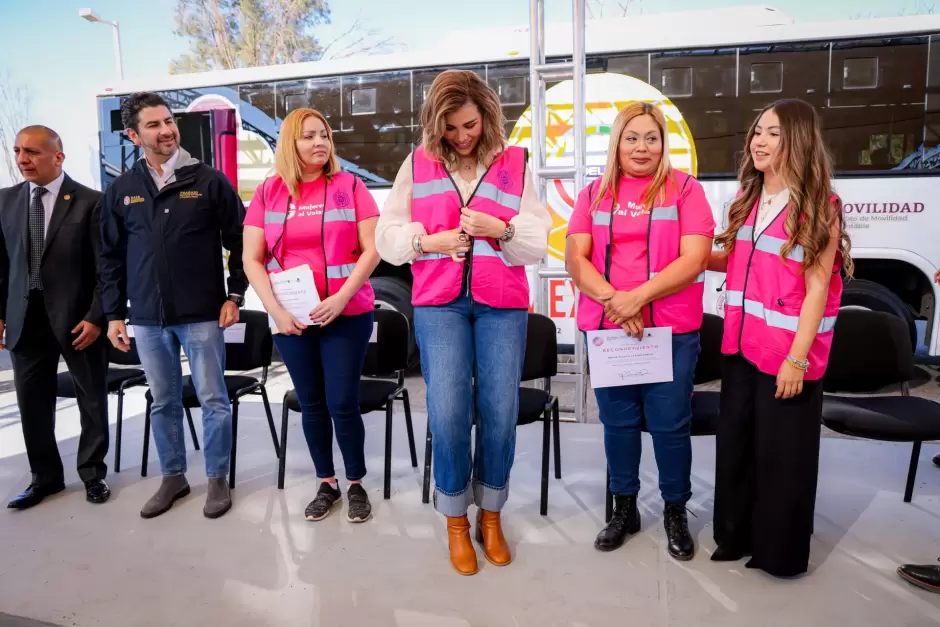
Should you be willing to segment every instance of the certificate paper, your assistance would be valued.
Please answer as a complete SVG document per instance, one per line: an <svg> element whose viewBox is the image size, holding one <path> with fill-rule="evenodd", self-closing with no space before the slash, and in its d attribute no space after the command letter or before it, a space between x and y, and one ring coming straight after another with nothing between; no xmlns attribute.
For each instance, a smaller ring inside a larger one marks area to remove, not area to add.
<svg viewBox="0 0 940 627"><path fill-rule="evenodd" d="M317 324L310 321L310 312L320 304L320 299L316 287L312 271L309 266L305 264L282 272L269 275L273 293L280 305L302 323L308 325ZM274 319L269 315L270 326L274 332L278 332Z"/></svg>
<svg viewBox="0 0 940 627"><path fill-rule="evenodd" d="M588 354L592 387L597 388L673 381L672 346L672 327L653 327L645 330L643 339L639 340L627 336L623 329L592 331L587 332Z"/></svg>

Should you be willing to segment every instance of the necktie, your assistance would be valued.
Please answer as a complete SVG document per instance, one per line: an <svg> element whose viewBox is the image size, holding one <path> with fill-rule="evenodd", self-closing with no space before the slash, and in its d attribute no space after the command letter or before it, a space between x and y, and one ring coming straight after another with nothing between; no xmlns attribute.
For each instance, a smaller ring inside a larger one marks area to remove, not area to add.
<svg viewBox="0 0 940 627"><path fill-rule="evenodd" d="M44 245L45 225L45 214L41 196L48 191L42 187L37 187L33 192L30 204L28 222L30 239L29 258L29 290L42 289L42 283L40 269Z"/></svg>

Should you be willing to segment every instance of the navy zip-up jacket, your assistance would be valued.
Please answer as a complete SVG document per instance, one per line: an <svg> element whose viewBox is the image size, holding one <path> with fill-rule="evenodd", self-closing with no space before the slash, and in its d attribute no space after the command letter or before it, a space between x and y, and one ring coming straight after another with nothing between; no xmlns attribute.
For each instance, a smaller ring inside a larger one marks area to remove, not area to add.
<svg viewBox="0 0 940 627"><path fill-rule="evenodd" d="M159 192L144 158L117 178L107 189L101 205L100 281L103 311L109 321L126 319L128 298L131 306L131 325L176 325L217 320L229 294L245 295L248 285L242 262L242 225L245 213L244 205L228 179L219 171L194 159L181 148L174 179ZM227 292L224 279L223 247L229 251L229 275Z"/></svg>

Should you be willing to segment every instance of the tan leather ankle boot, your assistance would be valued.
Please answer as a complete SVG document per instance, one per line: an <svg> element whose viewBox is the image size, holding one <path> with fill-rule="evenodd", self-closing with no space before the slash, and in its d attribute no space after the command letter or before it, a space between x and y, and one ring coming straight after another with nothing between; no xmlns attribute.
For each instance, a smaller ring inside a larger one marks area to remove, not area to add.
<svg viewBox="0 0 940 627"><path fill-rule="evenodd" d="M485 558L495 566L507 566L512 560L511 552L503 534L501 527L500 513L480 510L477 515L477 541L483 544Z"/></svg>
<svg viewBox="0 0 940 627"><path fill-rule="evenodd" d="M468 519L465 515L460 517L447 517L447 525L450 555L451 564L460 575L474 575L478 570L477 557L470 536L470 524Z"/></svg>

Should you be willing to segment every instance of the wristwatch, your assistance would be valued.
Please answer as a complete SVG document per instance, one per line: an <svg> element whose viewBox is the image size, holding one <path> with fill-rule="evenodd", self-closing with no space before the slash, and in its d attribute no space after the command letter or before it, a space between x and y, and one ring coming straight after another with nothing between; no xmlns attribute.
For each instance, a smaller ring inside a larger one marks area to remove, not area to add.
<svg viewBox="0 0 940 627"><path fill-rule="evenodd" d="M238 294L229 294L227 300L232 302L236 304L240 308L244 306L245 300L243 296Z"/></svg>

